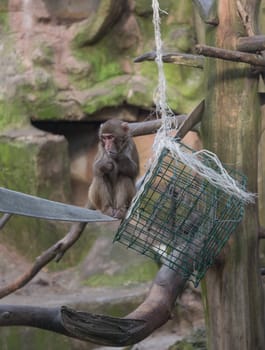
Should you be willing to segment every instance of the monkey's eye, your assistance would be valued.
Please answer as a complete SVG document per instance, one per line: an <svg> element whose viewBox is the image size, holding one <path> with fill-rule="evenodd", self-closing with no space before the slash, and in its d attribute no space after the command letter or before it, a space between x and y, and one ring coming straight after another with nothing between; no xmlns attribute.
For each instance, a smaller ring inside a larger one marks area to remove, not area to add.
<svg viewBox="0 0 265 350"><path fill-rule="evenodd" d="M110 134L104 134L101 136L101 140L105 141L104 140L110 141L114 140L115 136L114 138L114 135Z"/></svg>
<svg viewBox="0 0 265 350"><path fill-rule="evenodd" d="M115 141L115 137L111 134L104 134L100 137L100 141L104 144L106 143L110 144L108 143L113 143Z"/></svg>

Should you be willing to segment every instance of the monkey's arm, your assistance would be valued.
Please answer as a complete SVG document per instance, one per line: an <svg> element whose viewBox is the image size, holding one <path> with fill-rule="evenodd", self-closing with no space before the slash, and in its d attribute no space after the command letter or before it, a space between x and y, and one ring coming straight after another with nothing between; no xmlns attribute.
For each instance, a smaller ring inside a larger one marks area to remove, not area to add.
<svg viewBox="0 0 265 350"><path fill-rule="evenodd" d="M103 158L96 160L94 164L93 165L93 172L95 176L102 176L108 174L117 172L116 171L116 165L114 161L110 158L101 157Z"/></svg>
<svg viewBox="0 0 265 350"><path fill-rule="evenodd" d="M121 155L118 160L118 164L119 174L135 179L137 176L139 171L139 167L138 163L126 155Z"/></svg>

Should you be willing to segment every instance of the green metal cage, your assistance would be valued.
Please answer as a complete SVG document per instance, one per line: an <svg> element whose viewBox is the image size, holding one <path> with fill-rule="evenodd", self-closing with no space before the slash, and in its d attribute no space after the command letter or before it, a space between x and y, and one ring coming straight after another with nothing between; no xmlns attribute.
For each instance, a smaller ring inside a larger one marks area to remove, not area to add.
<svg viewBox="0 0 265 350"><path fill-rule="evenodd" d="M181 161L173 157L168 149L163 149L155 165L149 169L144 182L126 217L121 224L114 239L134 250L164 264L174 270L181 271L183 277L191 280L196 287L206 271L210 267L236 227L242 219L244 212L244 204L237 197L229 195L221 189L216 187ZM229 174L237 181L241 188L245 188L246 182L246 176L228 169ZM199 159L210 168L218 167L213 161L201 154ZM180 142L181 149L186 152L195 152L191 149Z"/></svg>

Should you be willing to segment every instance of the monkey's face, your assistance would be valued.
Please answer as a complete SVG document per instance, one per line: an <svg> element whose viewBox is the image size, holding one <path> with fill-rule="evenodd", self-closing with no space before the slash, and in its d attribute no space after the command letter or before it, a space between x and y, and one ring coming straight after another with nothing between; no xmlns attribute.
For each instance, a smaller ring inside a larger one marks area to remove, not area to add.
<svg viewBox="0 0 265 350"><path fill-rule="evenodd" d="M115 136L112 134L104 133L103 135L102 133L100 140L103 147L108 156L112 158L113 159L117 158L123 147L122 148L123 142L123 138Z"/></svg>
<svg viewBox="0 0 265 350"><path fill-rule="evenodd" d="M128 131L129 133L128 123L113 119L106 122L100 126L99 135L101 146L103 147L104 151L110 158L115 159L123 152L125 148L128 143Z"/></svg>

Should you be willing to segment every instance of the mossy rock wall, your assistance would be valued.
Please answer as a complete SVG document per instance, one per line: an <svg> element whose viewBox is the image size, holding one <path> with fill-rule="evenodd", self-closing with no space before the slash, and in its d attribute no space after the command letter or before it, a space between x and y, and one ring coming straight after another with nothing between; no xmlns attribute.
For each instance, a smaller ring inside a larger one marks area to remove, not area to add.
<svg viewBox="0 0 265 350"><path fill-rule="evenodd" d="M0 109L2 126L18 124L23 120L69 120L92 119L95 113L107 107L114 107L126 104L152 110L154 106L153 96L157 78L156 64L151 62L139 64L133 63L134 57L154 49L154 38L151 1L134 0L101 0L70 2L56 2L41 0L35 0L33 8L21 1L9 1L10 6L1 6L1 37L3 44L1 62L7 68L0 74L6 74L1 83L3 89L12 82L12 96L8 96L12 108L4 106ZM168 15L162 15L162 34L164 49L185 52L191 52L196 42L196 35L193 23L193 10L191 1L160 0L160 6L163 10L168 11ZM202 72L195 68L173 65L165 65L168 91L168 99L171 107L178 113L188 112L201 97ZM2 102L6 101L7 91L4 91Z"/></svg>
<svg viewBox="0 0 265 350"><path fill-rule="evenodd" d="M64 202L70 201L70 188L69 167L67 151L67 144L65 138L61 136L51 135L31 128L27 128L17 131L7 132L0 137L0 186L29 194ZM51 222L18 216L13 216L10 221L3 230L2 240L14 245L17 249L22 251L29 257L34 257L60 237L63 228Z"/></svg>

